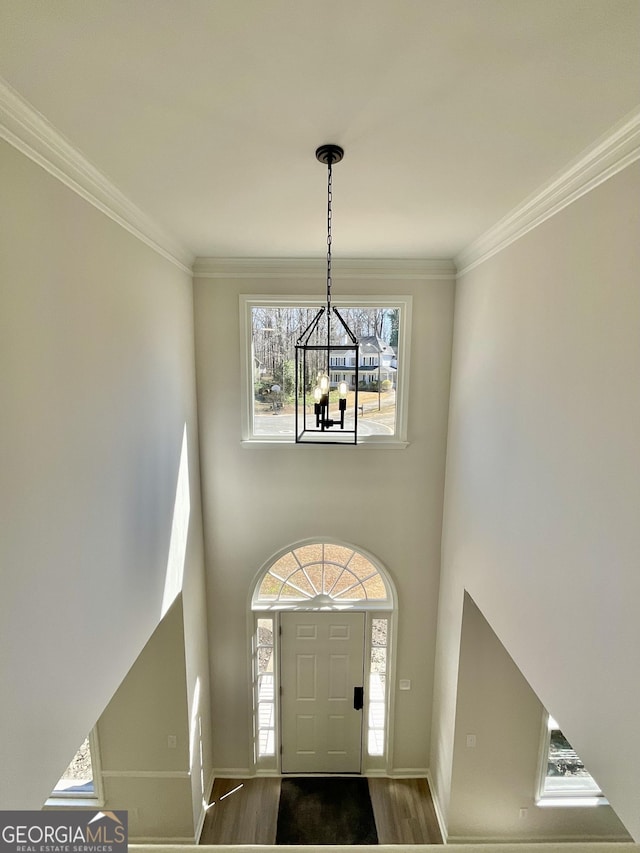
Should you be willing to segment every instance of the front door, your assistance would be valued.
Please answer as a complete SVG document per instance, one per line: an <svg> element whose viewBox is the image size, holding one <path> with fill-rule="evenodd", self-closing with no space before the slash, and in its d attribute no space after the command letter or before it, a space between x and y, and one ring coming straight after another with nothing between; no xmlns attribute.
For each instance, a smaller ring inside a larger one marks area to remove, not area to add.
<svg viewBox="0 0 640 853"><path fill-rule="evenodd" d="M281 612L280 667L281 699L282 773L359 773L361 769L362 701L353 701L362 696L365 613Z"/></svg>

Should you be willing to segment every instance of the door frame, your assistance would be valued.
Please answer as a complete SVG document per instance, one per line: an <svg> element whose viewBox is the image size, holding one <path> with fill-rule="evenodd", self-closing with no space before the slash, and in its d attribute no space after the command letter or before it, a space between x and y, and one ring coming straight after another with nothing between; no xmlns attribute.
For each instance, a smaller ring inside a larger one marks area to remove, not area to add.
<svg viewBox="0 0 640 853"><path fill-rule="evenodd" d="M249 773L256 776L281 776L280 747L281 743L280 724L280 612L298 610L326 611L346 609L365 613L365 635L364 658L365 668L361 776L388 776L392 769L391 746L393 742L395 698L395 684L398 617L397 596L394 582L388 570L377 557L359 546L329 537L316 537L299 541L280 549L267 560L256 574L248 592L247 611L247 679L249 710ZM354 554L370 562L384 584L386 595L385 600L368 599L346 602L323 597L323 601L260 601L260 590L269 570L284 556L306 546L319 544L340 546L352 550ZM369 754L370 665L372 650L372 627L374 618L387 620L386 643L386 675L384 691L384 734L381 754ZM265 754L259 754L258 693L258 621L262 619L271 620L272 645L271 649L273 688L273 750Z"/></svg>
<svg viewBox="0 0 640 853"><path fill-rule="evenodd" d="M395 701L395 690L391 689L395 681L397 620L392 610L367 610L357 611L352 612L363 612L365 617L364 660L364 701L361 740L361 776L389 776L392 769L391 745L393 741ZM251 753L250 758L250 774L257 776L281 776L281 712L280 687L280 611L266 612L253 612L249 614L249 670L248 674L250 718ZM273 670L274 692L274 752L268 755L258 755L256 747L257 741L257 715L256 642L258 619L273 619ZM382 755L371 756L368 751L370 695L370 673L367 664L371 660L372 642L372 619L387 619L387 671L386 675L384 748Z"/></svg>

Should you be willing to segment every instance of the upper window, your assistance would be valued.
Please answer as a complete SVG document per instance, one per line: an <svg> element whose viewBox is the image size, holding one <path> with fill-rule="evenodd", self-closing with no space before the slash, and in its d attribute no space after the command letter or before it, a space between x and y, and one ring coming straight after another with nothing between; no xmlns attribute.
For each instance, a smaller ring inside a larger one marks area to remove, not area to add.
<svg viewBox="0 0 640 853"><path fill-rule="evenodd" d="M358 443L397 443L406 441L407 372L409 315L411 298L363 297L333 301L359 342L359 350L332 359L331 382L345 381L351 394L356 392L355 373L356 361L359 369L358 396ZM243 331L242 350L245 384L243 437L245 441L295 442L295 344L319 309L318 299L268 296L241 296L242 326ZM346 340L335 340L336 344L347 344ZM336 323L335 334L339 336L341 332Z"/></svg>
<svg viewBox="0 0 640 853"><path fill-rule="evenodd" d="M541 771L541 781L538 805L596 805L606 802L599 786L560 729L555 719L548 715L543 740L543 759Z"/></svg>

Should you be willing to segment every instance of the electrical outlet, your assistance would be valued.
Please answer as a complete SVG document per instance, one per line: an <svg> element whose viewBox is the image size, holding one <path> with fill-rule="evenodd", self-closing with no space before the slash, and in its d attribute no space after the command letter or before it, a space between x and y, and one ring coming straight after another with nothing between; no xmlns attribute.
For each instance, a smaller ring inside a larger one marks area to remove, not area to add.
<svg viewBox="0 0 640 853"><path fill-rule="evenodd" d="M399 682L399 689L405 691L411 690L411 680L409 679L400 679Z"/></svg>
<svg viewBox="0 0 640 853"><path fill-rule="evenodd" d="M177 746L177 736L175 735L168 735L167 740L167 745L169 749L175 749Z"/></svg>
<svg viewBox="0 0 640 853"><path fill-rule="evenodd" d="M528 809L526 808L520 808L519 811L519 818L522 819L527 818L528 814Z"/></svg>
<svg viewBox="0 0 640 853"><path fill-rule="evenodd" d="M467 734L466 737L466 746L469 748L475 748L476 746L476 735L474 734Z"/></svg>

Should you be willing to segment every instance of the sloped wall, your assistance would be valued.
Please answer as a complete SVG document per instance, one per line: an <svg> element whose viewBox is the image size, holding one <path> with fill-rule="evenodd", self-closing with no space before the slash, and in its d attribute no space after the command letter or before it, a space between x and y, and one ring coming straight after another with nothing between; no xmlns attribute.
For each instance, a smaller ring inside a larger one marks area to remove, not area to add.
<svg viewBox="0 0 640 853"><path fill-rule="evenodd" d="M491 841L558 841L631 840L611 808L606 805L591 808L561 807L539 808L535 804L544 708L468 594L465 594L463 616L451 799L448 832L448 842ZM467 734L475 735L474 747L467 746Z"/></svg>
<svg viewBox="0 0 640 853"><path fill-rule="evenodd" d="M39 808L118 686L161 618L182 447L185 434L189 449L188 489L191 499L183 559L185 575L203 570L198 538L199 485L194 383L192 293L190 276L170 264L9 145L0 144L0 266L0 386L3 392L0 425L0 569L0 807Z"/></svg>
<svg viewBox="0 0 640 853"><path fill-rule="evenodd" d="M637 840L640 836L637 790L640 786L640 681L636 676L640 643L638 555L640 551L640 262L640 164L635 163L460 279L457 288L443 539L443 554L431 767L441 812L448 818L463 596L467 589L508 652L597 779L623 822Z"/></svg>
<svg viewBox="0 0 640 853"><path fill-rule="evenodd" d="M104 807L108 809L127 809L129 813L129 837L134 838L173 838L184 841L194 837L189 769L189 728L184 647L183 597L179 596L161 621L98 721L97 731L105 801ZM169 747L168 736L175 737L175 747Z"/></svg>

